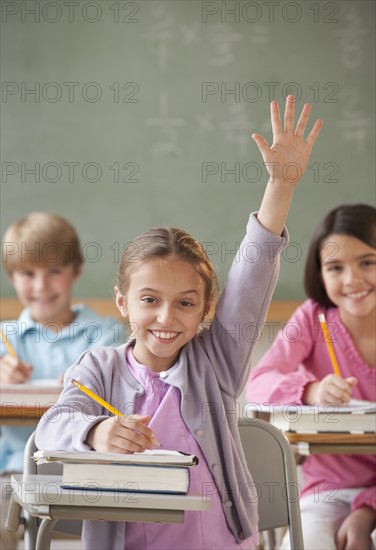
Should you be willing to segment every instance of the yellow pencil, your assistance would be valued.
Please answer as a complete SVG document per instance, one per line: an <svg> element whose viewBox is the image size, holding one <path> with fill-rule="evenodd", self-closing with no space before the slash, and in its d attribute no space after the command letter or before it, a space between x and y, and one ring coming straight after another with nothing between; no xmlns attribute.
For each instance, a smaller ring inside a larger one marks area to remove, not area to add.
<svg viewBox="0 0 376 550"><path fill-rule="evenodd" d="M81 383L74 379L71 379L71 383L90 397L95 401L100 404L106 409L116 416L124 416L124 414L110 404ZM151 440L153 444L157 446L161 446L157 439L154 436Z"/></svg>
<svg viewBox="0 0 376 550"><path fill-rule="evenodd" d="M90 397L95 401L100 404L106 409L116 416L124 416L122 413L110 404L104 400L99 396L93 392L88 388L76 380L75 379L71 379L71 383Z"/></svg>
<svg viewBox="0 0 376 550"><path fill-rule="evenodd" d="M14 349L8 340L6 336L2 331L0 328L0 335L2 340L8 351L10 355L16 358L17 358L17 355Z"/></svg>
<svg viewBox="0 0 376 550"><path fill-rule="evenodd" d="M334 372L337 376L341 377L341 373L339 367L335 353L329 333L324 314L320 312L319 319L325 342L326 342L332 365Z"/></svg>

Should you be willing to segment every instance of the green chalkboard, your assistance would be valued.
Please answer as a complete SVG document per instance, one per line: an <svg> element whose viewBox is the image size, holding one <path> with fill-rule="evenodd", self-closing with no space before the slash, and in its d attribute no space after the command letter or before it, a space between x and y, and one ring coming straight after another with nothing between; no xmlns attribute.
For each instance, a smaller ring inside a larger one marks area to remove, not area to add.
<svg viewBox="0 0 376 550"><path fill-rule="evenodd" d="M192 232L207 248L223 282L250 211L258 209L266 181L266 172L250 133L257 131L270 138L269 103L274 97L282 103L287 94L295 93L299 110L305 101L313 104L312 118L323 117L325 124L306 173L295 195L288 222L292 242L283 255L281 274L275 297L281 299L303 299L302 273L309 237L318 220L331 208L343 202L375 202L375 104L375 3L371 1L231 1L221 2L181 1L42 0L1 1L2 49L1 197L2 233L9 224L29 211L51 211L67 217L78 229L87 261L84 276L77 284L76 296L111 297L118 259L124 245L141 232L154 225L178 225ZM13 295L12 287L3 280L2 295Z"/></svg>

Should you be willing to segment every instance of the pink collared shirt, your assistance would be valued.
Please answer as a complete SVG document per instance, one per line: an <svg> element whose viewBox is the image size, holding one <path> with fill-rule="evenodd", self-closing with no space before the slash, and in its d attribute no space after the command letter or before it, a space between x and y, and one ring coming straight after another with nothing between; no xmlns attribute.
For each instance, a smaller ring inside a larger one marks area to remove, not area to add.
<svg viewBox="0 0 376 550"><path fill-rule="evenodd" d="M211 498L211 508L204 512L185 512L184 524L126 523L126 550L163 550L170 548L176 550L216 549L221 550L242 550L254 548L257 543L257 534L239 545L227 525L223 511L220 497L215 485L215 482L199 446L182 419L180 412L180 390L163 382L163 375L153 372L145 366L138 363L133 356L132 348L128 348L127 361L133 375L145 389L145 393L136 400L135 413L153 416L149 426L153 429L158 440L164 449L179 450L197 456L200 464L191 470L189 493L202 494L203 498ZM214 472L216 465L211 465Z"/></svg>
<svg viewBox="0 0 376 550"><path fill-rule="evenodd" d="M247 397L250 402L283 404L288 403L302 404L302 395L307 384L320 379L333 372L327 346L322 335L318 315L323 310L343 379L354 375L358 381L352 392L353 398L376 401L376 369L368 365L357 350L349 332L342 322L337 308L330 308L325 311L323 307L311 300L306 300L295 312L284 329L279 332L273 344L258 364L251 372L247 388ZM307 456L303 465L304 482L303 494L331 491L333 499L337 490L360 487L364 488L353 502L352 509L367 505L376 509L376 457L372 455L323 455Z"/></svg>

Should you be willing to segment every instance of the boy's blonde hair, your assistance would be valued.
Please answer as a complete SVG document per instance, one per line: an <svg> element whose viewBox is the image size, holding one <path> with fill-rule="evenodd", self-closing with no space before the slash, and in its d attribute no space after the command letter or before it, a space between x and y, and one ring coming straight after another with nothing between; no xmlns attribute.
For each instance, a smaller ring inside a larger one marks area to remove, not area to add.
<svg viewBox="0 0 376 550"><path fill-rule="evenodd" d="M41 212L37 212L29 214L10 226L4 234L2 245L2 261L5 269L10 276L17 270L21 269L28 265L37 264L41 266L60 265L73 265L75 273L78 273L80 268L84 261L81 250L80 241L75 229L66 219L57 215Z"/></svg>

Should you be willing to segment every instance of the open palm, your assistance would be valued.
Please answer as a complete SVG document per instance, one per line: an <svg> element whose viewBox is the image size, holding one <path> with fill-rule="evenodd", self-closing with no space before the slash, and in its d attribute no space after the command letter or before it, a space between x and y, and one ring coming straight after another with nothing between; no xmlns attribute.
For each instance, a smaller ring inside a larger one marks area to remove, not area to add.
<svg viewBox="0 0 376 550"><path fill-rule="evenodd" d="M273 135L273 144L270 146L265 138L259 134L253 134L252 137L256 142L263 157L264 163L270 176L270 181L275 181L284 182L294 187L301 178L306 168L311 153L312 147L316 140L320 132L322 125L322 120L317 120L307 138L304 141L304 134L311 110L310 104L305 104L302 111L294 132L294 96L287 96L286 103L283 128L280 115L278 102L274 100L271 104L271 119Z"/></svg>

